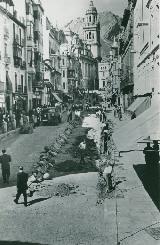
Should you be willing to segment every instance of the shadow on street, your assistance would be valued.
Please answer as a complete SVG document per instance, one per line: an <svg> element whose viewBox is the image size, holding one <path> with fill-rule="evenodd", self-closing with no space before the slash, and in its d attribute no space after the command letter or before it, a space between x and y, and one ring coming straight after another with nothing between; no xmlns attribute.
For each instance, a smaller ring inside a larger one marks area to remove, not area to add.
<svg viewBox="0 0 160 245"><path fill-rule="evenodd" d="M27 242L13 241L12 241L0 241L0 245L48 245L46 244L35 243Z"/></svg>
<svg viewBox="0 0 160 245"><path fill-rule="evenodd" d="M50 198L51 197L46 197L48 198L39 198L32 200L29 202L28 201L28 206L34 205L35 204L46 200Z"/></svg>
<svg viewBox="0 0 160 245"><path fill-rule="evenodd" d="M144 187L147 192L158 209L160 212L160 184L158 171L154 172L150 170L151 171L147 171L146 165L142 164L138 164L140 165L133 165L133 167L142 183Z"/></svg>

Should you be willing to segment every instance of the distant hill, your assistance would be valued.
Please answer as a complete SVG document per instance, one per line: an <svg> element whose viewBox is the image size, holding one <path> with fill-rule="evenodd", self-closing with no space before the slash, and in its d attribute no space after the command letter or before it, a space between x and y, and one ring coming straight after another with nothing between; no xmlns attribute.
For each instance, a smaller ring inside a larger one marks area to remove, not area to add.
<svg viewBox="0 0 160 245"><path fill-rule="evenodd" d="M102 53L102 57L105 57L109 55L109 51L112 44L113 38L119 34L121 29L121 18L118 16L109 11L105 11L101 13L99 13L99 17L101 26L101 35ZM72 20L64 27L70 27L70 28L73 32L78 33L81 38L83 38L83 27L84 23L83 18L78 18L74 20Z"/></svg>

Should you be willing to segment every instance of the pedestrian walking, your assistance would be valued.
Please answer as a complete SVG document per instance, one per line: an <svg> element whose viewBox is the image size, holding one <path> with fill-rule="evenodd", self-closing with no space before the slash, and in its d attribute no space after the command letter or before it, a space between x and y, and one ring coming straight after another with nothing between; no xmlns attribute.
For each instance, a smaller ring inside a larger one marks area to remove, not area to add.
<svg viewBox="0 0 160 245"><path fill-rule="evenodd" d="M67 122L68 122L72 121L72 110L70 108L67 113Z"/></svg>
<svg viewBox="0 0 160 245"><path fill-rule="evenodd" d="M2 155L0 157L0 162L2 171L3 183L5 183L9 184L10 171L10 167L11 157L10 155L6 154L6 149L3 149L2 151Z"/></svg>
<svg viewBox="0 0 160 245"><path fill-rule="evenodd" d="M86 145L86 141L84 140L79 144L80 154L80 163L83 164L85 163L85 158L84 160L85 155Z"/></svg>
<svg viewBox="0 0 160 245"><path fill-rule="evenodd" d="M102 113L103 117L102 123L103 121L103 123L106 122L107 118L105 112L103 111Z"/></svg>
<svg viewBox="0 0 160 245"><path fill-rule="evenodd" d="M131 120L132 120L136 118L136 114L135 111L134 111L131 116Z"/></svg>
<svg viewBox="0 0 160 245"><path fill-rule="evenodd" d="M122 119L122 109L120 105L118 108L118 117L121 122Z"/></svg>
<svg viewBox="0 0 160 245"><path fill-rule="evenodd" d="M21 165L19 168L19 171L17 175L17 190L16 199L14 199L14 201L17 205L18 203L18 201L21 195L22 194L23 194L24 200L24 206L27 206L27 191L28 187L27 184L28 178L28 174L23 171L23 167Z"/></svg>
<svg viewBox="0 0 160 245"><path fill-rule="evenodd" d="M108 130L104 130L104 137L103 135L104 139L104 154L107 153L108 149L108 145L109 135L109 131Z"/></svg>

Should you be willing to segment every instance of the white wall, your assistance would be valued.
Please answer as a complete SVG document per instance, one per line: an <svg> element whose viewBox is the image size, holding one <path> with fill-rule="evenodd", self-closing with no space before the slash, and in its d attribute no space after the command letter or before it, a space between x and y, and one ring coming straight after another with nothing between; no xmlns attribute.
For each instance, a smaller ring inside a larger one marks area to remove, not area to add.
<svg viewBox="0 0 160 245"><path fill-rule="evenodd" d="M149 93L154 91L154 95L160 92L160 79L159 81L160 74L159 69L160 71L160 50L159 46L160 40L160 31L159 24L160 12L158 7L156 7L160 5L158 0L152 0L147 9L148 0L139 0L136 5L134 13L134 53L135 51L134 60L134 94L137 95L142 94ZM137 26L139 22L143 22L149 24L144 26ZM142 14L143 11L143 16Z"/></svg>

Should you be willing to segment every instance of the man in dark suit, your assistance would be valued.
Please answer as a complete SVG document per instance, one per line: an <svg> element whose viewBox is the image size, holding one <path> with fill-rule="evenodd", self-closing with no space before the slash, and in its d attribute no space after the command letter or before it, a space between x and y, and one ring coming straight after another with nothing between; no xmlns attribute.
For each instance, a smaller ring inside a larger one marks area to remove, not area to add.
<svg viewBox="0 0 160 245"><path fill-rule="evenodd" d="M7 183L9 184L10 171L10 167L11 157L10 155L6 154L6 150L4 148L2 151L2 155L0 157L0 162L2 171L3 183Z"/></svg>
<svg viewBox="0 0 160 245"><path fill-rule="evenodd" d="M23 171L23 167L21 167L23 166L19 167L19 171L17 175L17 190L16 199L14 201L17 205L18 203L18 201L21 195L22 193L24 197L24 206L27 206L27 191L28 187L27 184L28 178L28 174L24 172Z"/></svg>

